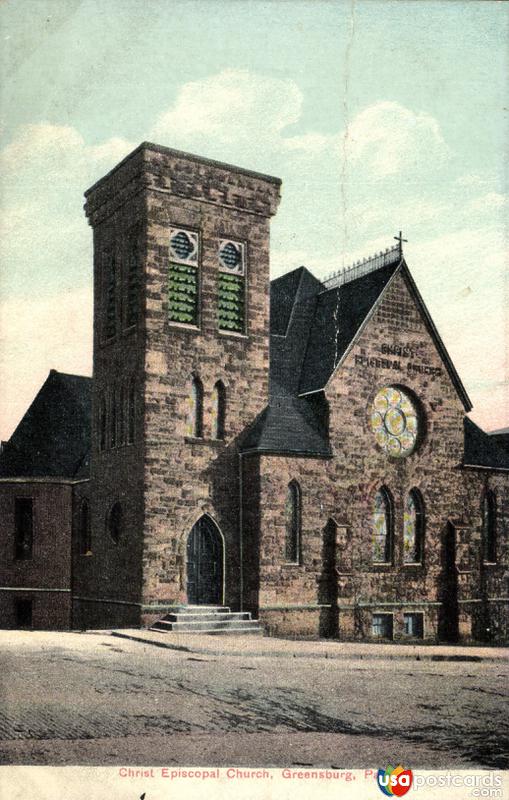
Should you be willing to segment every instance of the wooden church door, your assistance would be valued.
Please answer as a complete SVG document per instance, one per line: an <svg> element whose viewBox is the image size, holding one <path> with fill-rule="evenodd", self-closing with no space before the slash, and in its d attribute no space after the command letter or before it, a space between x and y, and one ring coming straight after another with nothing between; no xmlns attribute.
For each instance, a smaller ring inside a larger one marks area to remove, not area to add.
<svg viewBox="0 0 509 800"><path fill-rule="evenodd" d="M187 598L189 604L202 605L220 605L223 601L223 548L222 537L212 519L205 514L195 524L191 530L187 543Z"/></svg>

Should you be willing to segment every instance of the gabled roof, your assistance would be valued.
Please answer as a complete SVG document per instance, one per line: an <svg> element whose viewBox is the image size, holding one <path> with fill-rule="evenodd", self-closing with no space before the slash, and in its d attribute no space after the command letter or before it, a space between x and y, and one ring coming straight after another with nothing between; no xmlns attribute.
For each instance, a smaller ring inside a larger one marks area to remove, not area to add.
<svg viewBox="0 0 509 800"><path fill-rule="evenodd" d="M300 379L299 393L303 394L323 389L332 375L336 367L354 340L367 316L373 309L387 285L399 267L399 263L395 262L337 287L322 291L317 297L314 318L309 334L308 342Z"/></svg>
<svg viewBox="0 0 509 800"><path fill-rule="evenodd" d="M496 469L509 469L509 452L501 442L497 441L497 437L486 433L469 418L465 418L464 423L465 444L464 447L464 466L481 467Z"/></svg>
<svg viewBox="0 0 509 800"><path fill-rule="evenodd" d="M270 353L270 402L241 442L241 448L280 452L331 455L327 434L320 418L319 403L303 405L297 401L321 394L381 301L385 291L398 273L403 276L466 411L472 407L467 394L403 258L398 247L365 262L330 282L322 283L303 266L271 282Z"/></svg>
<svg viewBox="0 0 509 800"><path fill-rule="evenodd" d="M330 457L332 453L329 445L325 406L319 409L315 401L293 397L287 395L272 398L268 405L241 438L240 447L243 452L254 451L277 454L305 455L309 457Z"/></svg>
<svg viewBox="0 0 509 800"><path fill-rule="evenodd" d="M91 396L92 378L66 374L51 370L46 380L0 455L0 477L52 477L81 479L88 478L91 429Z"/></svg>

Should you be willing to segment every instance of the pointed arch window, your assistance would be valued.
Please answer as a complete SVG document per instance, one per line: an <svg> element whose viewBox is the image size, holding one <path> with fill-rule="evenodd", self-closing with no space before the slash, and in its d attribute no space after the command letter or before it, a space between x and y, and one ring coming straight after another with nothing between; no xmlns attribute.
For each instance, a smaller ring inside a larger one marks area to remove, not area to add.
<svg viewBox="0 0 509 800"><path fill-rule="evenodd" d="M122 385L119 390L118 399L118 424L119 428L118 433L118 441L119 445L124 445L126 442L126 394L125 387Z"/></svg>
<svg viewBox="0 0 509 800"><path fill-rule="evenodd" d="M134 442L135 434L135 392L134 381L131 381L128 387L127 396L127 444L131 444Z"/></svg>
<svg viewBox="0 0 509 800"><path fill-rule="evenodd" d="M101 451L105 450L107 445L107 416L106 401L104 395L101 395L99 402L99 447Z"/></svg>
<svg viewBox="0 0 509 800"><path fill-rule="evenodd" d="M391 495L386 487L382 487L376 494L374 499L372 524L373 526L373 561L376 563L392 563L393 549L393 503Z"/></svg>
<svg viewBox="0 0 509 800"><path fill-rule="evenodd" d="M104 334L106 339L114 338L117 328L117 315L118 273L116 260L114 254L110 252L106 252L103 256L103 268L105 275L105 298L104 321Z"/></svg>
<svg viewBox="0 0 509 800"><path fill-rule="evenodd" d="M424 525L425 521L424 510L424 505L422 496L417 489L412 489L408 494L406 498L404 512L403 558L404 564L422 563L424 547Z"/></svg>
<svg viewBox="0 0 509 800"><path fill-rule="evenodd" d="M107 530L111 538L115 544L118 544L120 540L122 531L122 508L120 502L114 503L109 512L107 519Z"/></svg>
<svg viewBox="0 0 509 800"><path fill-rule="evenodd" d="M203 385L201 381L198 377L194 377L192 383L188 403L188 414L187 435L196 438L203 438Z"/></svg>
<svg viewBox="0 0 509 800"><path fill-rule="evenodd" d="M81 555L91 554L91 534L90 517L89 504L87 500L83 500L80 510L79 529L79 551Z"/></svg>
<svg viewBox="0 0 509 800"><path fill-rule="evenodd" d="M482 537L483 561L487 563L495 563L497 559L496 534L496 498L493 491L489 490L484 493L481 504L482 524Z"/></svg>
<svg viewBox="0 0 509 800"><path fill-rule="evenodd" d="M128 240L127 257L127 280L126 293L127 297L126 308L126 318L125 323L128 328L135 325L138 319L139 309L139 288L140 284L139 269L139 254L138 239L139 233L136 228L131 234Z"/></svg>
<svg viewBox="0 0 509 800"><path fill-rule="evenodd" d="M300 560L301 520L301 492L299 484L295 481L291 481L287 488L286 509L285 559L287 563L299 564Z"/></svg>
<svg viewBox="0 0 509 800"><path fill-rule="evenodd" d="M212 428L212 435L214 439L224 439L225 433L226 399L225 387L221 380L220 380L215 383L212 395L212 407L213 411Z"/></svg>
<svg viewBox="0 0 509 800"><path fill-rule="evenodd" d="M118 390L119 389L115 388L112 393L111 398L111 405L110 428L110 447L115 448L117 444L118 412Z"/></svg>

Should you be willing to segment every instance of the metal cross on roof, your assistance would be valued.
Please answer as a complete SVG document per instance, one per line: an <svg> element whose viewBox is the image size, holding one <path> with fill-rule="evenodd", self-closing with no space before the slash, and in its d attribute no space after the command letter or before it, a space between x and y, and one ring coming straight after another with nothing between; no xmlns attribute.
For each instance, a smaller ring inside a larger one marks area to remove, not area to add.
<svg viewBox="0 0 509 800"><path fill-rule="evenodd" d="M407 240L402 237L402 231L400 231L398 236L392 237L395 239L399 242L399 246L400 254L402 255L403 250L402 245L404 241L406 244Z"/></svg>

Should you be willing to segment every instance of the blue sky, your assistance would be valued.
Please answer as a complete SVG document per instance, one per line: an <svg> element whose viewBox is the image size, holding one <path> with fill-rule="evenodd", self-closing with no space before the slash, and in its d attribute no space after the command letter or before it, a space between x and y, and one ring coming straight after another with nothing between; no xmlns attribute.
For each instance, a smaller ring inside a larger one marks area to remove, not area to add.
<svg viewBox="0 0 509 800"><path fill-rule="evenodd" d="M320 276L391 244L393 236L401 227L409 240L405 250L408 263L475 405L473 418L489 429L508 425L509 331L509 282L507 264L507 173L509 88L509 9L507 3L452 0L438 2L258 0L5 0L0 9L3 81L0 91L1 261L0 438L7 438L50 369L91 374L91 232L82 213L83 191L141 141L146 139L277 175L283 179L283 200L272 229L272 272L274 276L303 263Z"/></svg>

